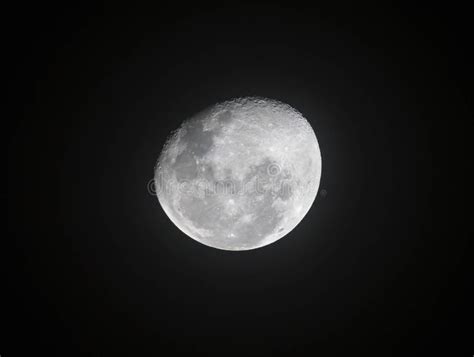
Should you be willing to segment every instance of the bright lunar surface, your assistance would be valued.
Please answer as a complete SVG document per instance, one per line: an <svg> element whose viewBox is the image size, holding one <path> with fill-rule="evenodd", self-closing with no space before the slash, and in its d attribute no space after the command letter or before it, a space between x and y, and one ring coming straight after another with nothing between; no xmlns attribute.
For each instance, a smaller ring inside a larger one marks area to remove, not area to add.
<svg viewBox="0 0 474 357"><path fill-rule="evenodd" d="M265 246L276 241L292 231L308 212L317 195L321 174L321 154L315 134L310 125L300 113L288 105L278 101L262 98L240 98L212 106L184 122L169 138L162 151L155 170L155 183L160 204L173 223L183 232L200 243L224 250L247 250Z"/></svg>

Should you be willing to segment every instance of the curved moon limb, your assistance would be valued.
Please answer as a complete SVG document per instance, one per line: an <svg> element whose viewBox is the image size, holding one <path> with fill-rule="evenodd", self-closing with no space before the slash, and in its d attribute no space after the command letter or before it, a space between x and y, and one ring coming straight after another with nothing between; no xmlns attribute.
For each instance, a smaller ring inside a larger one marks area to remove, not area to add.
<svg viewBox="0 0 474 357"><path fill-rule="evenodd" d="M171 221L184 233L199 242L212 247L225 250L250 250L271 244L292 231L308 212L317 195L321 174L321 154L316 136L310 125L298 111L279 101L262 98L249 97L236 99L214 105L185 121L169 138L162 151L155 169L155 178L158 200Z"/></svg>

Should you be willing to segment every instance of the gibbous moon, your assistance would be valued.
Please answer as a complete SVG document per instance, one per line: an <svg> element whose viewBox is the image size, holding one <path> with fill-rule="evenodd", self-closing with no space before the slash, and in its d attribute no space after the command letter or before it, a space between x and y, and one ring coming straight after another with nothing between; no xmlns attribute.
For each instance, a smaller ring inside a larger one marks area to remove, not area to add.
<svg viewBox="0 0 474 357"><path fill-rule="evenodd" d="M234 251L255 249L273 243L292 231L308 212L316 197L321 175L321 155L317 139L311 126L300 113L288 105L275 100L249 97L223 102L210 107L187 120L170 136L161 153L155 171L155 181L159 202L171 221L184 233L198 242L215 248Z"/></svg>

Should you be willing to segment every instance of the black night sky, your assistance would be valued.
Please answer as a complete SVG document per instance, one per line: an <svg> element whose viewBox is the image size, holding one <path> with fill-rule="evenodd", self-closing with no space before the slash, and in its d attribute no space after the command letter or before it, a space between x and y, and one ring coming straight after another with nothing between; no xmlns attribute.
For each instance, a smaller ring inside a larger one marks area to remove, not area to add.
<svg viewBox="0 0 474 357"><path fill-rule="evenodd" d="M226 6L192 8L177 2L173 5L157 5L152 9L122 9L118 15L104 8L59 9L53 6L11 10L7 44L8 103L13 109L4 132L7 136L7 228L6 277L3 327L9 331L0 338L1 357L25 355L146 356L161 354L272 356L281 351L289 355L345 355L368 349L381 356L444 350L472 356L472 317L467 293L473 274L468 268L468 235L459 224L467 218L464 195L458 192L470 159L457 166L471 117L467 89L469 68L466 10L437 8L367 9L356 7L336 9L300 8L293 4L272 7L232 3ZM309 120L318 138L323 160L320 192L310 212L289 235L268 247L246 252L227 252L206 247L185 236L169 220L147 186L165 139L183 120L213 103L241 96L266 96L292 105Z"/></svg>

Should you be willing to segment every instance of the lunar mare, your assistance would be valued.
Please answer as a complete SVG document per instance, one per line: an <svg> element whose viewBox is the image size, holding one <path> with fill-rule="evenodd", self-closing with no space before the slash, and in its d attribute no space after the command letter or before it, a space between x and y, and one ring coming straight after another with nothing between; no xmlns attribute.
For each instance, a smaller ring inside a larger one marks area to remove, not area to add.
<svg viewBox="0 0 474 357"><path fill-rule="evenodd" d="M200 243L223 250L247 250L262 247L272 243L289 233L305 216L315 199L318 190L321 174L321 155L316 136L310 125L300 113L286 104L275 100L251 97L232 100L214 105L185 121L169 138L162 151L155 169L155 181L158 199L163 209L174 224L183 232Z"/></svg>

